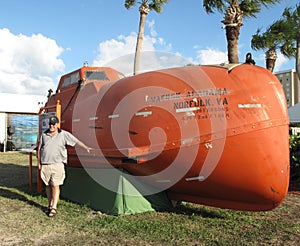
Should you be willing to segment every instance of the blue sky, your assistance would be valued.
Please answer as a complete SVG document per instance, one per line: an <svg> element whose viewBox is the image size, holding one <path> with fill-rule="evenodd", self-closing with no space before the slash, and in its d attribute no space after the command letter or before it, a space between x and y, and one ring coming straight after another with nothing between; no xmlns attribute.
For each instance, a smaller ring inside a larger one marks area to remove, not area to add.
<svg viewBox="0 0 300 246"><path fill-rule="evenodd" d="M1 2L0 25L0 92L5 93L35 94L46 95L49 88L55 89L61 75L81 67L86 60L89 65L101 66L106 65L112 66L126 74L132 73L132 63L138 29L139 17L138 6L127 11L122 0L54 0L50 1L32 0L10 0ZM170 0L168 4L164 6L163 13L159 14L152 11L148 14L145 32L143 51L148 58L147 52L165 54L171 62L165 66L183 65L189 62L199 64L212 64L225 62L227 58L225 31L222 27L223 14L217 13L207 15L202 6L202 1L196 0ZM239 50L240 62L243 62L247 52L252 52L257 65L265 67L264 51L253 52L250 46L252 36L259 27L263 30L274 21L280 18L283 10L286 6L294 7L298 1L294 0L282 0L280 4L267 9L263 8L256 18L244 19L244 24L241 28L239 43ZM275 71L287 70L295 67L295 61L279 56ZM145 70L163 68L158 64L152 63L152 67L147 64L141 67ZM181 56L180 63L176 60Z"/></svg>

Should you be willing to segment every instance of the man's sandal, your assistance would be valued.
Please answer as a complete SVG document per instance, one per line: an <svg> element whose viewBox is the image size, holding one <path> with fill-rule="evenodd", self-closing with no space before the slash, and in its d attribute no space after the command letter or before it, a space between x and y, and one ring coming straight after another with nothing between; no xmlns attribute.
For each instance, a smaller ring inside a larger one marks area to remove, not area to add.
<svg viewBox="0 0 300 246"><path fill-rule="evenodd" d="M55 208L51 208L51 209L48 215L50 217L54 217L57 213L57 209Z"/></svg>

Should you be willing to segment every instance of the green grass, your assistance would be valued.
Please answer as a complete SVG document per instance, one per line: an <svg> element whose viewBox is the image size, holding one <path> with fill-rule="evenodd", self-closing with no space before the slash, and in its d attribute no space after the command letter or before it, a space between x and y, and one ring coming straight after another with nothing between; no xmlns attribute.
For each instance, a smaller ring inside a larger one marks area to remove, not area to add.
<svg viewBox="0 0 300 246"><path fill-rule="evenodd" d="M300 195L288 194L284 202L276 209L266 212L247 212L228 210L187 203L180 206L171 212L149 212L140 214L121 216L104 215L85 206L61 200L57 216L49 219L43 212L47 205L46 196L37 194L35 185L33 191L29 190L28 154L19 153L0 153L0 245L135 245L300 245ZM34 174L36 174L36 158L34 158Z"/></svg>

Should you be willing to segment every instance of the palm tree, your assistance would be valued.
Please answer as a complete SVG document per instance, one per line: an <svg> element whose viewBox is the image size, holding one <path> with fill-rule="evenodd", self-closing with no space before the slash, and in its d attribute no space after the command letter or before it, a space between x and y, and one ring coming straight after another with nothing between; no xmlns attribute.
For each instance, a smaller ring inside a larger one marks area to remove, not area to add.
<svg viewBox="0 0 300 246"><path fill-rule="evenodd" d="M278 48L282 49L282 45L280 44L284 41L283 35L283 31L284 31L286 27L280 22L275 22L270 26L269 26L265 32L261 34L261 30L259 28L257 31L252 37L251 44L251 48L255 50L264 49L262 50L267 49L266 53L266 68L272 72L273 72L275 65L275 64L277 57L277 50Z"/></svg>
<svg viewBox="0 0 300 246"><path fill-rule="evenodd" d="M293 13L291 8L286 8L283 12L282 17L279 21L275 22L282 27L280 28L284 31L283 32L284 41L282 42L281 51L284 55L290 58L291 57L295 57L296 63L296 70L299 78L300 80L300 4L297 4Z"/></svg>
<svg viewBox="0 0 300 246"><path fill-rule="evenodd" d="M229 63L239 63L238 52L238 41L240 32L240 28L243 24L242 17L256 17L256 14L260 12L262 6L268 7L268 5L275 4L281 0L203 0L203 6L207 13L214 13L215 9L224 14L224 19L222 22L226 29L227 46L228 58Z"/></svg>
<svg viewBox="0 0 300 246"><path fill-rule="evenodd" d="M296 67L297 73L300 78L300 40L300 4L298 4L294 12L291 12L291 8L287 8L284 10L281 18L273 23L263 34L260 34L260 30L257 30L257 33L252 36L251 47L256 50L260 49L264 49L268 48L268 51L266 52L267 68L272 71L274 66L277 55L276 56L272 56L276 54L276 50L279 49L281 53L285 56L289 58L294 57L296 58ZM269 57L270 53L272 57Z"/></svg>
<svg viewBox="0 0 300 246"><path fill-rule="evenodd" d="M162 11L162 6L168 2L168 0L153 0L151 1L147 0L143 0L139 2L135 0L125 0L125 5L126 9L130 9L132 7L136 5L136 3L140 3L140 5L139 9L140 15L139 30L137 39L135 55L134 62L134 70L133 74L136 75L139 71L140 63L140 59L143 41L144 33L144 29L146 17L150 11L151 10L153 10L157 12L157 13L161 13Z"/></svg>

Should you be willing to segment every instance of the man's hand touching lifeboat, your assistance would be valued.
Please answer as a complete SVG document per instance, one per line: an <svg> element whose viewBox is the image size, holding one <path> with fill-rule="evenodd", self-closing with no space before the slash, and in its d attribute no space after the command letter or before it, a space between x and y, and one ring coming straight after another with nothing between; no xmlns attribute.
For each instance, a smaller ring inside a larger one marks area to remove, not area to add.
<svg viewBox="0 0 300 246"><path fill-rule="evenodd" d="M76 143L81 147L83 148L90 154L93 149L93 148L90 147L84 144L83 142L79 141Z"/></svg>

